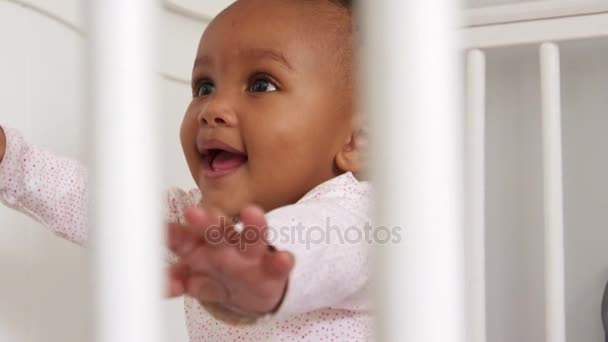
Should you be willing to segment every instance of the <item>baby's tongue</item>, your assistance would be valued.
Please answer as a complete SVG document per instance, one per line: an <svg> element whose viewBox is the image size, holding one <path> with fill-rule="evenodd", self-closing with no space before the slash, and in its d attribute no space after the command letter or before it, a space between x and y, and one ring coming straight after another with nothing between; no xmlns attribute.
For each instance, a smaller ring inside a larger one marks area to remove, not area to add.
<svg viewBox="0 0 608 342"><path fill-rule="evenodd" d="M215 157L212 162L211 166L213 170L226 170L234 168L239 166L245 162L247 158L243 155L236 154L225 151L220 151Z"/></svg>

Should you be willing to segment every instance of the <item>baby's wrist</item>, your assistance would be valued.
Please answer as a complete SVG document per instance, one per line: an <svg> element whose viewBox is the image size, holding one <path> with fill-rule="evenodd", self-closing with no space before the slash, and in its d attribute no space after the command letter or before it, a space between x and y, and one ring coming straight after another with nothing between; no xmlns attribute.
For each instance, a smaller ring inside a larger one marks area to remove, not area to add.
<svg viewBox="0 0 608 342"><path fill-rule="evenodd" d="M4 157L6 149L7 144L6 140L6 136L1 126L0 129L0 163L1 163Z"/></svg>
<svg viewBox="0 0 608 342"><path fill-rule="evenodd" d="M225 323L236 326L247 325L251 325L268 320L279 310L284 300L288 287L288 281L286 281L282 294L278 302L272 310L268 312L258 312L246 311L232 305L199 301L199 302L208 313L216 319Z"/></svg>

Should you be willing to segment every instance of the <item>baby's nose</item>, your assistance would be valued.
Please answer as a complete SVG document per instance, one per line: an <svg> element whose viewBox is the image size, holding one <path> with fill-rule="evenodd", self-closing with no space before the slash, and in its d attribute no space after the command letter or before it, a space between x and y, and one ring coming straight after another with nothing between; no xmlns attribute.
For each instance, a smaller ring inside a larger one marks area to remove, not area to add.
<svg viewBox="0 0 608 342"><path fill-rule="evenodd" d="M207 109L200 112L198 119L200 126L204 127L227 126L236 126L236 119L235 115L228 110L215 110L211 108L207 108Z"/></svg>
<svg viewBox="0 0 608 342"><path fill-rule="evenodd" d="M209 117L201 116L200 120L201 125L206 126L212 125L209 123L213 123L215 125L226 125L226 120L220 116L215 116Z"/></svg>

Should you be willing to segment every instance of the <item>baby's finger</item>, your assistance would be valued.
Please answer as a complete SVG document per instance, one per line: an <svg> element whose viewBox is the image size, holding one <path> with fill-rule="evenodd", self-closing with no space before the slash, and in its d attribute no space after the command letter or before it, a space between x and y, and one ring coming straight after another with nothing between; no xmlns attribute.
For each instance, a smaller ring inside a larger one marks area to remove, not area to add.
<svg viewBox="0 0 608 342"><path fill-rule="evenodd" d="M185 281L187 278L189 271L187 266L179 263L171 266L168 271L168 283L167 296L171 298L171 297L175 297L180 296L184 294L186 290Z"/></svg>
<svg viewBox="0 0 608 342"><path fill-rule="evenodd" d="M182 281L177 279L172 278L168 278L168 285L167 292L166 296L169 298L172 298L180 296L184 294L185 294L185 287Z"/></svg>
<svg viewBox="0 0 608 342"><path fill-rule="evenodd" d="M291 253L283 251L276 251L272 252L268 252L263 256L262 263L262 267L266 274L275 279L281 279L287 277L293 268L295 264L295 258Z"/></svg>
<svg viewBox="0 0 608 342"><path fill-rule="evenodd" d="M217 303L218 302L223 302L227 301L229 295L227 289L218 281L204 275L196 275L190 277L187 282L187 294L192 297L196 298L200 301Z"/></svg>
<svg viewBox="0 0 608 342"><path fill-rule="evenodd" d="M239 244L239 250L249 258L256 258L262 256L266 251L268 247L266 242L267 238L267 229L264 211L260 208L255 206L249 206L241 211L241 218L244 228L240 235Z"/></svg>
<svg viewBox="0 0 608 342"><path fill-rule="evenodd" d="M186 220L189 225L187 230L195 234L200 237L204 237L204 228L208 226L211 222L211 219L208 214L207 210L200 207L191 207L184 210L184 216Z"/></svg>
<svg viewBox="0 0 608 342"><path fill-rule="evenodd" d="M203 240L197 240L193 234L187 230L184 226L173 223L169 223L168 226L168 246L170 250L174 253L179 256L183 256L188 254L195 248L198 243L203 243Z"/></svg>
<svg viewBox="0 0 608 342"><path fill-rule="evenodd" d="M194 207L186 210L185 215L187 220L191 226L187 229L197 236L205 240L211 246L219 247L228 245L231 235L227 228L230 224L231 220L217 208L204 208Z"/></svg>

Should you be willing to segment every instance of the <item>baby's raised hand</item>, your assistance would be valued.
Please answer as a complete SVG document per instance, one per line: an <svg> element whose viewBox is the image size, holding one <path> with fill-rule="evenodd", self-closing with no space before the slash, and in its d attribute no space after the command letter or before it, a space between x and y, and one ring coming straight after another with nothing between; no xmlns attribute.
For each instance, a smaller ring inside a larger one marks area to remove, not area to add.
<svg viewBox="0 0 608 342"><path fill-rule="evenodd" d="M185 214L189 225L185 226L173 224L169 225L169 246L178 257L178 262L170 268L170 294L175 297L184 294L198 299L201 303L217 305L235 312L246 313L252 316L273 312L279 305L285 292L289 274L294 264L293 256L288 252L276 250L266 242L267 226L263 211L259 208L252 206L243 209L240 218L244 228L240 234L235 231L231 221L217 209L189 208Z"/></svg>

